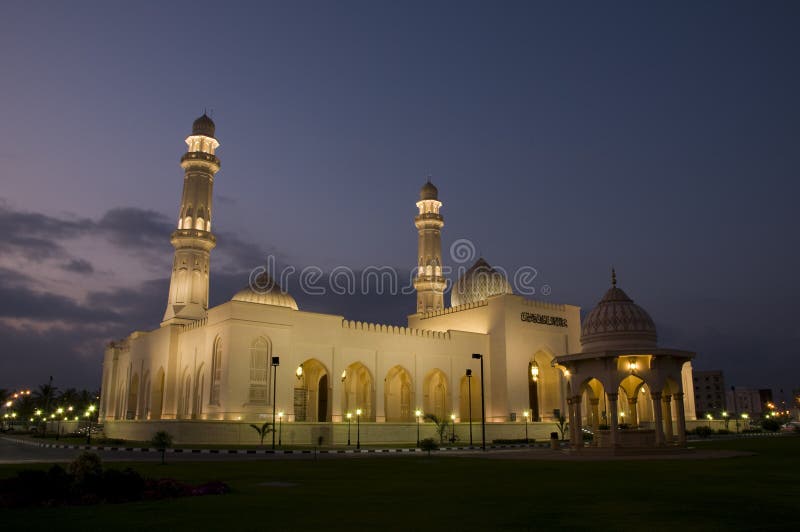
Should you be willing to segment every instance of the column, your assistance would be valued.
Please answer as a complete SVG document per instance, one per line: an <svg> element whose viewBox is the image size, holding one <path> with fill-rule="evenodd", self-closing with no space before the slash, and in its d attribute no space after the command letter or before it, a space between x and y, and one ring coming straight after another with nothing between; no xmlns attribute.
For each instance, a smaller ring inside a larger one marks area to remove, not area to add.
<svg viewBox="0 0 800 532"><path fill-rule="evenodd" d="M574 413L573 404L572 398L568 397L567 399L568 417L569 433L570 445L573 446L575 441L574 429L575 427Z"/></svg>
<svg viewBox="0 0 800 532"><path fill-rule="evenodd" d="M638 426L637 398L637 397L628 398L630 414L629 420L628 422L632 428Z"/></svg>
<svg viewBox="0 0 800 532"><path fill-rule="evenodd" d="M651 392L651 397L653 404L654 419L655 439L655 446L662 446L664 441L663 424L663 419L662 396L661 392Z"/></svg>
<svg viewBox="0 0 800 532"><path fill-rule="evenodd" d="M684 392L679 392L674 394L674 397L676 402L677 428L678 444L681 446L685 446L686 442L685 421Z"/></svg>
<svg viewBox="0 0 800 532"><path fill-rule="evenodd" d="M610 441L611 447L617 447L618 415L618 408L617 404L618 396L617 392L607 394L609 412L610 430Z"/></svg>
<svg viewBox="0 0 800 532"><path fill-rule="evenodd" d="M665 434L665 441L667 444L672 443L673 437L672 414L671 402L672 396L670 395L665 395L663 398L664 418Z"/></svg>
<svg viewBox="0 0 800 532"><path fill-rule="evenodd" d="M575 410L575 414L574 414L576 426L575 430L576 432L575 448L582 448L583 446L582 418L582 414L581 407L582 397L579 395L573 398L573 403Z"/></svg>
<svg viewBox="0 0 800 532"><path fill-rule="evenodd" d="M592 429L594 433L596 439L599 429L600 422L599 411L599 398L591 398L590 400L592 420Z"/></svg>

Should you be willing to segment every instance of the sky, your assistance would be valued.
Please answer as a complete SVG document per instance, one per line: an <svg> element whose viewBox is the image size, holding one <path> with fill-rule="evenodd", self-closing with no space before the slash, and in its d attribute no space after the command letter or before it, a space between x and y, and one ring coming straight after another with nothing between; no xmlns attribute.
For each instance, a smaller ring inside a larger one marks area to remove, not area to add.
<svg viewBox="0 0 800 532"><path fill-rule="evenodd" d="M221 304L247 283L248 273L271 255L282 265L320 268L390 266L406 272L414 265L417 245L413 219L419 189L430 175L443 201L445 263L452 243L467 238L489 263L506 269L535 268L535 298L591 309L608 287L613 264L621 287L654 317L661 345L696 351L695 369L723 369L727 385L784 388L800 387L800 335L796 317L800 257L795 216L800 162L800 34L797 2L319 2L4 2L0 49L0 388L31 387L53 377L57 386L99 387L103 344L135 330L157 327L165 309L172 253L169 237L177 218L182 181L179 163L193 120L207 110L216 122L222 168L215 181L213 222L219 245L212 253L211 304ZM414 309L414 295L308 296L291 281L289 287L303 309L341 314L351 319L401 324Z"/></svg>

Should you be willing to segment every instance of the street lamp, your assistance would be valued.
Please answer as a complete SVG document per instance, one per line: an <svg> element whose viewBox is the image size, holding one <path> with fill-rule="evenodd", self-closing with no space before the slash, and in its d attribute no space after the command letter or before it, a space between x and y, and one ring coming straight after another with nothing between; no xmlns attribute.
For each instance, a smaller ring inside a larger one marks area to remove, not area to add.
<svg viewBox="0 0 800 532"><path fill-rule="evenodd" d="M57 432L56 439L57 440L59 440L61 431L61 427L60 426L61 422L61 418L63 414L64 410L63 408L59 408L56 410L56 414L58 414Z"/></svg>
<svg viewBox="0 0 800 532"><path fill-rule="evenodd" d="M95 409L95 405L89 405L86 415L89 420L89 426L87 432L87 445L91 445L91 436L93 421L93 416Z"/></svg>
<svg viewBox="0 0 800 532"><path fill-rule="evenodd" d="M417 427L417 447L421 446L420 445L420 418L422 414L421 410L417 409L415 412L416 421Z"/></svg>
<svg viewBox="0 0 800 532"><path fill-rule="evenodd" d="M284 416L284 412L279 412L278 414L279 424L279 428L278 445L282 447L282 420Z"/></svg>
<svg viewBox="0 0 800 532"><path fill-rule="evenodd" d="M456 416L453 412L450 417L451 419L451 443L455 443L456 439L455 438L455 424Z"/></svg>
<svg viewBox="0 0 800 532"><path fill-rule="evenodd" d="M725 422L725 427L726 431L728 428L728 421L729 423L728 417L729 417L727 412L725 411L724 410L721 414Z"/></svg>
<svg viewBox="0 0 800 532"><path fill-rule="evenodd" d="M485 406L485 396L484 373L484 362L482 354L473 353L471 358L480 360L481 380L481 411L482 415L481 419L482 431L482 450L486 452L486 445L485 422L486 417Z"/></svg>
<svg viewBox="0 0 800 532"><path fill-rule="evenodd" d="M280 360L278 356L273 356L271 359L271 364L273 368L273 402L272 400L273 408L273 414L272 418L273 422L272 441L272 449L275 450L275 437L274 424L276 417L276 395L277 373L277 368L280 364Z"/></svg>
<svg viewBox="0 0 800 532"><path fill-rule="evenodd" d="M523 416L525 420L525 436L526 446L529 442L528 433L528 423L530 414L531 413L527 411L523 411Z"/></svg>
<svg viewBox="0 0 800 532"><path fill-rule="evenodd" d="M711 428L711 422L713 419L713 417L711 413L707 413L706 417L709 422L709 428Z"/></svg>
<svg viewBox="0 0 800 532"><path fill-rule="evenodd" d="M346 416L348 424L348 434L347 445L350 446L351 444L351 423L352 413L348 412L347 411Z"/></svg>
<svg viewBox="0 0 800 532"><path fill-rule="evenodd" d="M530 364L530 372L531 376L530 391L529 395L531 399L531 416L533 421L539 421L539 405L538 380L540 371L537 363L534 359Z"/></svg>
<svg viewBox="0 0 800 532"><path fill-rule="evenodd" d="M466 374L468 385L468 402L469 424L469 441L470 449L473 445L472 420L472 411L471 388L472 369L467 369Z"/></svg>
<svg viewBox="0 0 800 532"><path fill-rule="evenodd" d="M363 411L359 408L360 409L356 409L357 425L357 449L360 449L360 417Z"/></svg>

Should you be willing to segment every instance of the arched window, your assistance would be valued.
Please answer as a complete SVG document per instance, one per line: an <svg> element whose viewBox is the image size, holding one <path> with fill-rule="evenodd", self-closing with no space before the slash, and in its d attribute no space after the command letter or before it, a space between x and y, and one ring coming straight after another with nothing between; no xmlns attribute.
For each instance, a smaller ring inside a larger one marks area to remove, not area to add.
<svg viewBox="0 0 800 532"><path fill-rule="evenodd" d="M221 338L217 337L214 343L212 356L210 396L209 403L211 405L220 405L220 387L222 375L222 345Z"/></svg>
<svg viewBox="0 0 800 532"><path fill-rule="evenodd" d="M252 344L250 350L250 369L249 402L255 404L267 404L267 391L268 364L270 348L269 342L264 337L259 337Z"/></svg>

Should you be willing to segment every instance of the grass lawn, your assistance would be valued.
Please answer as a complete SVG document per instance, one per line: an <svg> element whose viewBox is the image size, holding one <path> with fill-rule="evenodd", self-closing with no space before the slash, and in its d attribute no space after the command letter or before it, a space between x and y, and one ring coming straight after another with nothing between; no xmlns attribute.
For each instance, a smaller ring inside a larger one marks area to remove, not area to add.
<svg viewBox="0 0 800 532"><path fill-rule="evenodd" d="M230 484L234 493L222 496L198 497L155 502L61 508L3 510L0 519L4 529L119 530L376 530L533 530L540 529L633 530L644 532L655 530L797 530L800 516L800 436L707 442L696 446L757 452L756 456L700 461L605 461L583 462L499 460L422 455L330 460L178 463L161 466L154 462L131 464L148 477L170 477L195 482L222 480ZM23 466L0 466L0 477L7 477ZM261 485L278 482L291 486Z"/></svg>

